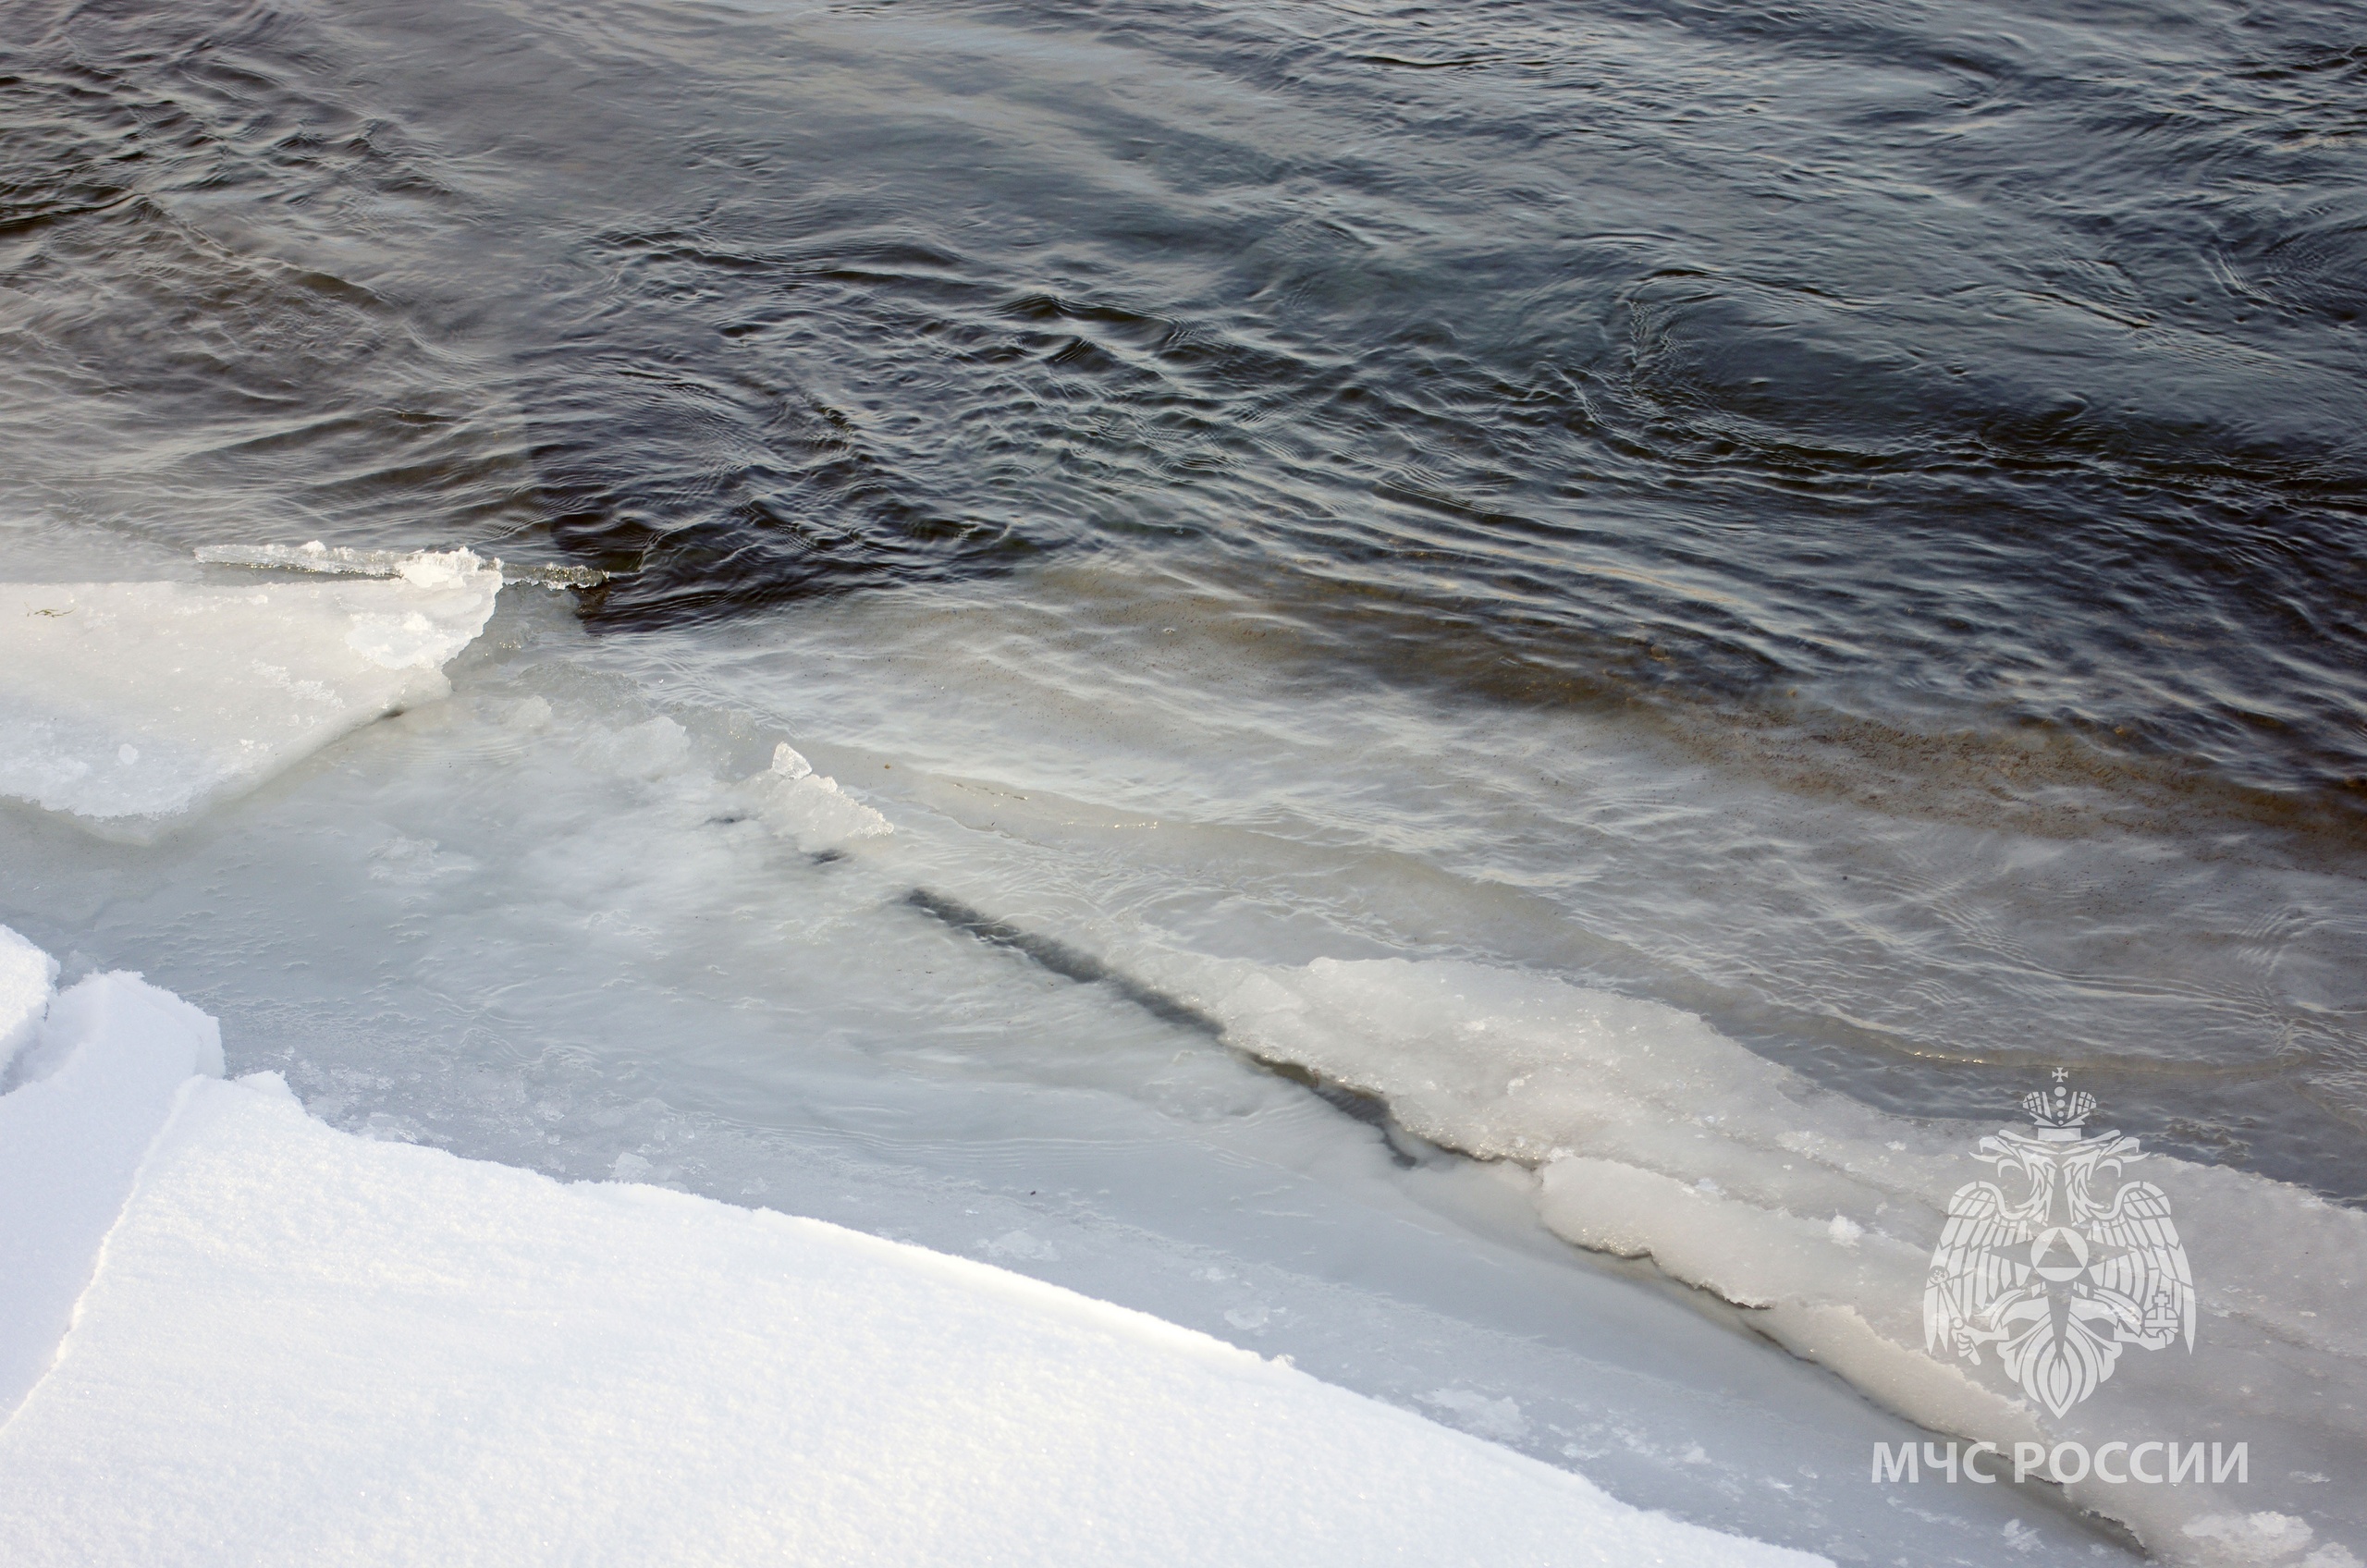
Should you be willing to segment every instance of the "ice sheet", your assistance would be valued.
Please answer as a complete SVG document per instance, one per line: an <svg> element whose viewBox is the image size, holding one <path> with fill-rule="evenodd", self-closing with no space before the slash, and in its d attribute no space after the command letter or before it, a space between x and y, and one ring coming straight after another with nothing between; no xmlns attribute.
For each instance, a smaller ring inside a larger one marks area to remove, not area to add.
<svg viewBox="0 0 2367 1568"><path fill-rule="evenodd" d="M194 558L203 564L332 574L386 577L400 575L416 553L327 545L318 539L303 545L209 545L197 548ZM525 582L555 589L593 587L607 580L610 573L579 565L497 563L505 583Z"/></svg>
<svg viewBox="0 0 2367 1568"><path fill-rule="evenodd" d="M325 1117L565 1173L636 1172L723 1196L763 1194L989 1258L1242 1339L1550 1460L1563 1457L1633 1499L1806 1547L1847 1539L1881 1561L2087 1561L2093 1540L2043 1540L2015 1513L2047 1501L1970 1488L1886 1493L1867 1484L1864 1434L1896 1438L1896 1424L1808 1403L1767 1364L1844 1398L1834 1381L1758 1346L1731 1369L1675 1329L1685 1313L1607 1329L1596 1303L1513 1285L1478 1249L1400 1247L1361 1207L1387 1173L1378 1137L1279 1076L1252 1072L1147 998L1188 996L1224 1014L1230 1040L1282 1061L1306 1043L1210 1002L1245 976L1296 983L1288 965L1159 968L1179 929L1232 949L1375 951L1403 857L1375 870L1351 823L1231 832L1189 801L1111 805L1041 789L1019 765L960 774L836 741L837 707L792 727L748 708L683 700L684 649L582 636L558 603L509 596L503 628L457 666L463 697L356 736L336 767L215 815L212 830L127 858L54 833L59 857L14 878L50 935L139 964L178 962L174 982L239 1015L248 1067L285 1064ZM1565 1356L1520 1365L1370 1305L1416 1271L1471 1277L1460 1311L1491 1292L1516 1301L1479 1313L1635 1359L1687 1357L1689 1376L1637 1384L1613 1402ZM735 1152L700 1107L922 1163L948 1185L904 1207L871 1202L871 1166L806 1182ZM1198 1231L1224 1272L1311 1260L1292 1287L1220 1285L1221 1315L1160 1275L1176 1248L1103 1246L1111 1219ZM1468 1023L1508 1009L1483 986L1467 1018L1350 970L1412 1063L1427 1050L1458 1072ZM784 731L851 786L824 792L898 828L838 856L782 803L820 803ZM2293 1538L2211 1524L2262 1513L2300 1521L2330 1550L2330 1525L2262 1508L2191 1514L2195 1556ZM1487 910L1434 876L1407 884L1436 926L1488 932ZM1197 1121L1248 1168L1237 1193L1181 1155ZM1321 1175L1270 1196L1255 1163L1278 1157ZM1652 1120L1685 1129L1689 1110L1611 1081ZM1248 918L1195 919L1195 900L1248 895ZM1331 889L1285 927L1289 876ZM1856 1377L1848 1345L1789 1340ZM1148 907L1171 928L1147 948L1137 936ZM1263 751L1243 743L1210 753L1238 769ZM1724 1040L1704 1072L1723 1091ZM1363 1189L1334 1209L1326 1182ZM984 1182L999 1198L947 1196ZM1421 798L1459 799L1453 778ZM1662 1008L1639 1028L1689 1017Z"/></svg>
<svg viewBox="0 0 2367 1568"><path fill-rule="evenodd" d="M0 1558L16 1564L609 1562L1307 1563L1808 1564L1819 1559L1677 1523L1617 1502L1579 1478L1173 1326L991 1268L808 1221L632 1184L563 1185L530 1172L338 1133L309 1118L274 1074L233 1083L183 1077L52 1369L0 1432ZM57 1125L60 1084L113 1083L117 1141L146 1144L156 1119L150 1069L212 1064L188 1007L126 976L104 976L58 1000L87 995L55 1071L0 1100L20 1131ZM30 1342L41 1326L14 1317L11 1337Z"/></svg>
<svg viewBox="0 0 2367 1568"><path fill-rule="evenodd" d="M912 876L943 885L944 819L902 798L895 829L824 856L780 839L731 782L774 774L779 730L675 710L691 727L576 670L585 642L557 602L505 594L500 620L455 667L456 699L371 728L290 787L223 808L206 828L134 854L99 854L71 829L39 833L45 849L0 870L0 895L45 901L43 934L108 963L141 962L222 1014L236 1072L280 1069L315 1113L337 1125L574 1178L619 1174L741 1203L767 1203L1003 1267L1205 1331L1587 1476L1628 1502L1848 1561L1979 1567L2079 1562L2114 1537L2069 1520L2045 1488L1932 1488L1896 1498L1867 1485L1868 1443L1920 1435L1815 1369L1617 1272L1588 1265L1535 1224L1524 1171L1441 1158L1401 1169L1378 1132L1109 985L1084 984L914 906ZM865 802L907 766L796 736ZM541 656L538 680L504 668Z"/></svg>
<svg viewBox="0 0 2367 1568"><path fill-rule="evenodd" d="M344 733L385 714L449 693L442 667L484 629L502 581L498 567L465 550L406 556L385 580L260 583L234 588L171 582L0 584L0 790L123 837L145 837L174 817L253 786Z"/></svg>
<svg viewBox="0 0 2367 1568"><path fill-rule="evenodd" d="M1971 1157L1987 1126L1902 1121L1820 1091L1677 1009L1481 964L1445 961L1321 961L1289 968L1143 950L1132 962L1220 1020L1236 1045L1384 1098L1398 1120L1427 1139L1537 1170L1539 1210L1550 1228L1585 1247L1653 1260L1665 1272L1750 1308L1760 1329L1929 1427L1997 1444L2212 1439L2249 1443L2248 1480L2241 1486L2111 1484L2091 1476L2067 1488L2080 1505L2128 1525L2165 1561L2221 1564L2356 1562L2349 1543L2367 1541L2367 1216L2247 1172L2150 1157L2128 1171L2165 1190L2191 1263L2202 1316L2197 1347L2128 1352L2097 1394L2059 1416L2026 1400L2002 1377L1927 1353L1921 1300L1952 1192L1995 1172ZM2226 1520L2287 1520L2265 1533Z"/></svg>

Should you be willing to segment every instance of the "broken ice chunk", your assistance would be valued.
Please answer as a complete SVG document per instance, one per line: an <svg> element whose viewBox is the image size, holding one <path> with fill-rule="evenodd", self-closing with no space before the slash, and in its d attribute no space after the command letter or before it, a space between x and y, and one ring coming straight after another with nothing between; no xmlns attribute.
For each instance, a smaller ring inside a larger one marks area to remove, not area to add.
<svg viewBox="0 0 2367 1568"><path fill-rule="evenodd" d="M807 760L784 741L777 746L770 767L735 786L755 816L776 834L792 840L803 851L816 852L865 838L889 834L893 827L881 814L844 794L833 778L816 773Z"/></svg>
<svg viewBox="0 0 2367 1568"><path fill-rule="evenodd" d="M166 582L0 585L0 791L67 815L114 837L146 838L169 819L248 790L341 735L389 712L449 693L442 667L478 635L490 617L501 581L498 566L461 550L404 557L388 578L224 586Z"/></svg>

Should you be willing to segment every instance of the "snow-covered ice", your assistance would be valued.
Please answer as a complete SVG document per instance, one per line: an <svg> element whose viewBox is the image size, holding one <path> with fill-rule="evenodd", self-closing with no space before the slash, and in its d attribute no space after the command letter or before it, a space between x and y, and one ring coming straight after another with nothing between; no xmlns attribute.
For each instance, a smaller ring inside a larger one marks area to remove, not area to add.
<svg viewBox="0 0 2367 1568"><path fill-rule="evenodd" d="M57 967L56 961L19 935L0 926L0 1084L5 1084L16 1055L31 1042L39 1024Z"/></svg>
<svg viewBox="0 0 2367 1568"><path fill-rule="evenodd" d="M1161 1321L978 1264L806 1220L639 1185L562 1184L531 1172L339 1133L311 1118L272 1073L225 1083L211 1020L130 975L100 974L46 999L23 1084L0 1100L0 1208L12 1279L42 1283L0 1304L0 1366L48 1367L0 1431L0 1559L18 1565L613 1562L1169 1563L1809 1564L1819 1559L1683 1524L1617 1502L1580 1478ZM58 1286L79 1286L67 1330Z"/></svg>
<svg viewBox="0 0 2367 1568"><path fill-rule="evenodd" d="M463 550L404 556L385 579L222 586L172 582L0 583L0 791L73 816L116 836L140 838L202 804L251 788L343 734L387 713L449 693L443 667L484 629L501 584L499 566Z"/></svg>
<svg viewBox="0 0 2367 1568"><path fill-rule="evenodd" d="M0 1305L0 1415L13 1408L47 1366L92 1270L104 1237L126 1201L137 1168L180 1085L193 1074L223 1072L219 1034L213 1020L176 997L121 974L89 977L52 999L44 977L39 992L10 998L31 1038L13 1072L0 1081L18 1084L0 1099L0 1279L7 1282ZM0 927L0 938L22 940Z"/></svg>

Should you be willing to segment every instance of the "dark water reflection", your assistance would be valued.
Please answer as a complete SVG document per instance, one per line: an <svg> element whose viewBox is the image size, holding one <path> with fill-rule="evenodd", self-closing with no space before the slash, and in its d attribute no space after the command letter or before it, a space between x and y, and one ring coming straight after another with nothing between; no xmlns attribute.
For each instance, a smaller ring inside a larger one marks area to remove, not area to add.
<svg viewBox="0 0 2367 1568"><path fill-rule="evenodd" d="M1890 728L1930 704L2072 728L2105 751L2203 758L2226 781L2348 817L2361 792L2360 179L2365 39L2356 14L2094 6L2071 18L1944 8L1262 7L489 8L443 4L346 15L264 9L9 6L5 206L17 438L30 477L72 474L86 398L153 489L266 488L329 533L417 536L543 529L569 554L637 571L595 608L612 625L752 611L802 594L1164 537L1209 542L1250 592L1329 623L1327 656L1395 666L1411 632L1440 679L1559 700L1673 687L1762 699L1804 680L1844 683Z"/></svg>
<svg viewBox="0 0 2367 1568"><path fill-rule="evenodd" d="M105 515L215 536L256 527L190 497L250 491L314 532L375 539L529 533L626 577L592 611L613 627L750 613L814 592L1007 567L1049 549L1180 547L1260 605L1306 618L1327 662L1534 700L1623 701L1645 692L1783 715L1795 685L1870 729L1853 757L1964 723L2027 720L2081 738L2077 773L2201 766L2247 815L2291 815L2352 838L2366 774L2360 313L2367 273L2367 22L2346 6L6 6L0 207L12 392L0 410L20 479Z"/></svg>

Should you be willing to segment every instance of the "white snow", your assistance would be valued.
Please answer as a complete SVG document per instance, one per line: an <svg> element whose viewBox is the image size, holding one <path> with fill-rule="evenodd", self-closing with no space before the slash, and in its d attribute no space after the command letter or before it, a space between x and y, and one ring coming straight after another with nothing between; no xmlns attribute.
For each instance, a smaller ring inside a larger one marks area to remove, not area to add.
<svg viewBox="0 0 2367 1568"><path fill-rule="evenodd" d="M6 1084L14 1059L31 1041L44 1013L57 968L55 960L11 930L0 926L0 1084Z"/></svg>
<svg viewBox="0 0 2367 1568"><path fill-rule="evenodd" d="M1970 1157L1986 1125L1908 1122L1815 1089L1678 1009L1460 961L1318 961L1294 968L1145 949L1127 955L1137 968L1220 1019L1234 1044L1383 1097L1407 1128L1437 1143L1535 1168L1539 1213L1551 1230L1588 1249L1651 1259L1662 1271L1750 1309L1758 1329L1922 1425L1973 1439L2106 1442L2116 1439L2249 1441L2252 1461L2246 1485L2135 1486L2088 1478L2066 1488L2077 1503L2129 1525L2157 1555L2173 1562L2235 1564L2287 1561L2316 1527L2367 1540L2367 1504L2299 1479L2300 1469L2367 1447L2367 1215L2247 1172L2150 1156L2131 1172L2166 1190L2194 1271L2202 1319L2196 1348L2128 1353L2103 1390L2062 1418L2032 1405L1999 1377L1927 1354L1920 1311L1924 1280L1953 1191L1992 1171Z"/></svg>
<svg viewBox="0 0 2367 1568"><path fill-rule="evenodd" d="M574 1562L1804 1564L1819 1560L1635 1511L1573 1476L1180 1328L991 1268L810 1221L637 1185L561 1184L527 1171L340 1133L312 1119L271 1073L226 1084L210 1020L129 975L97 975L55 998L31 1052L40 1075L0 1099L0 1219L9 1276L42 1287L0 1297L4 1365L48 1368L0 1431L0 1560L19 1566ZM1518 1412L1441 1396L1474 1429L1504 1427Z"/></svg>
<svg viewBox="0 0 2367 1568"><path fill-rule="evenodd" d="M180 1085L194 1073L220 1074L224 1063L215 1021L176 997L120 974L91 976L46 1003L29 1047L15 1067L18 1086L0 1098L0 1417L13 1408L43 1372L87 1283L102 1241L125 1202L139 1164ZM22 942L0 926L0 938Z"/></svg>
<svg viewBox="0 0 2367 1568"><path fill-rule="evenodd" d="M502 581L498 568L465 550L403 557L383 581L265 582L238 588L171 582L0 584L0 790L123 836L142 837L171 818L258 783L347 732L385 714L449 693L442 668L485 626Z"/></svg>

